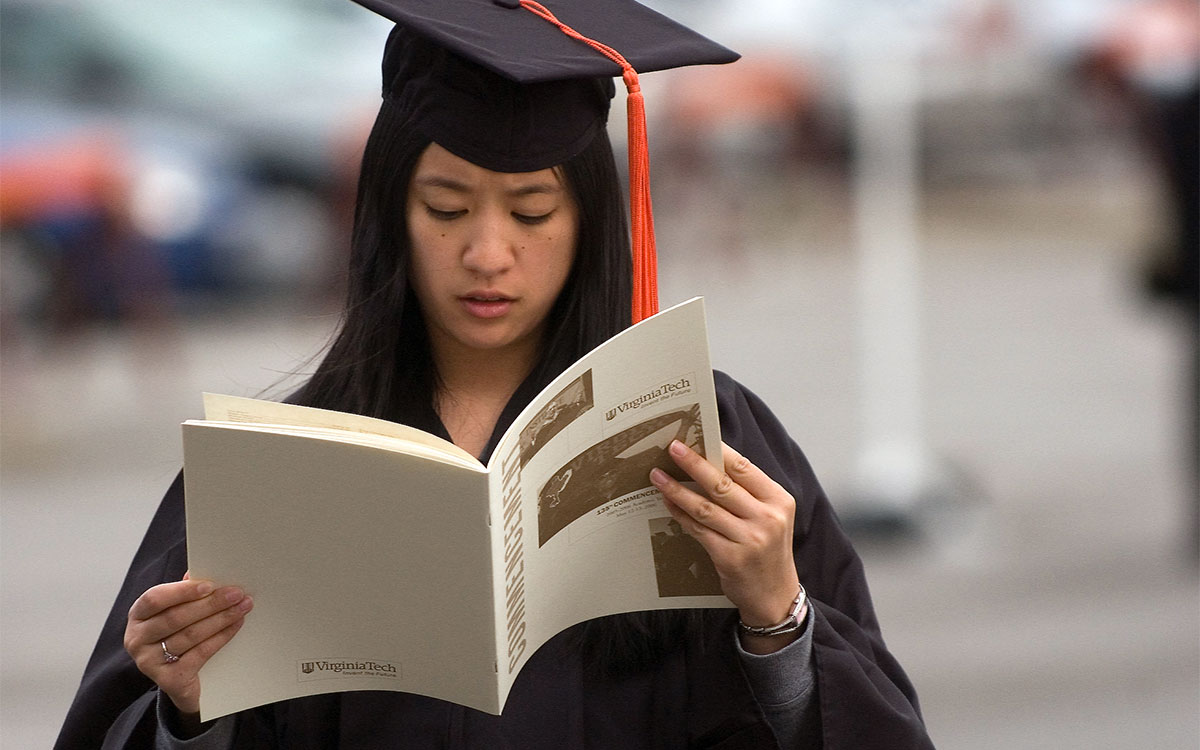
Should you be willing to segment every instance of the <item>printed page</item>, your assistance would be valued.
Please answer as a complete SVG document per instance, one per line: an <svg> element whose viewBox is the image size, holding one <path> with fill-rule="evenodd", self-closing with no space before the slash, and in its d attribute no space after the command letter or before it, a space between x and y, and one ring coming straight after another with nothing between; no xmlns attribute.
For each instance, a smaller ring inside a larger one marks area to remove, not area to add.
<svg viewBox="0 0 1200 750"><path fill-rule="evenodd" d="M204 720L274 701L327 692L365 689L407 691L441 698L486 711L498 712L486 471L480 465L471 470L348 442L198 421L184 425L185 483L190 575L244 587L256 604L238 635L201 670L201 713Z"/></svg>
<svg viewBox="0 0 1200 750"><path fill-rule="evenodd" d="M651 609L728 606L707 553L669 518L660 494L647 479L651 468L657 465L683 481L689 481L665 452L672 439L680 439L720 466L720 435L702 299L697 297L642 322L603 344L555 380L519 417L499 445L492 459L493 509L494 532L500 539L493 552L493 567L504 574L498 582L497 623L504 623L504 638L498 645L504 695L524 660L551 636L578 622L613 613Z"/></svg>
<svg viewBox="0 0 1200 750"><path fill-rule="evenodd" d="M451 454L474 464L479 464L478 459L452 443L422 430L388 421L354 414L263 400L216 394L204 393L205 419L213 421L268 424L326 428L352 432L385 436L414 442L435 450Z"/></svg>

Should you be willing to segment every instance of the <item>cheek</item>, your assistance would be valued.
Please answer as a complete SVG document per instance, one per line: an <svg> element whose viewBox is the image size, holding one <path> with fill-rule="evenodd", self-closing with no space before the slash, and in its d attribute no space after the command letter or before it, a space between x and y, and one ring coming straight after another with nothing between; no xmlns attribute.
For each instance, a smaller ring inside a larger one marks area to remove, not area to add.
<svg viewBox="0 0 1200 750"><path fill-rule="evenodd" d="M544 240L540 243L542 250L542 261L539 265L544 269L546 277L557 282L563 282L570 273L575 261L576 251L576 233L572 227L559 232L548 232Z"/></svg>
<svg viewBox="0 0 1200 750"><path fill-rule="evenodd" d="M439 267L445 264L440 263L437 248L441 239L428 231L428 227L423 227L418 223L410 223L409 231L410 245L409 270L409 282L421 302L428 298L439 277L443 276Z"/></svg>
<svg viewBox="0 0 1200 750"><path fill-rule="evenodd" d="M555 289L555 298L562 292L572 272L575 261L575 249L571 247L556 254L552 263L547 263L548 275L553 276L549 281Z"/></svg>
<svg viewBox="0 0 1200 750"><path fill-rule="evenodd" d="M447 251L449 241L446 227L438 223L433 223L418 217L409 221L409 235L411 259L410 263L413 269L435 270L449 266L452 254Z"/></svg>

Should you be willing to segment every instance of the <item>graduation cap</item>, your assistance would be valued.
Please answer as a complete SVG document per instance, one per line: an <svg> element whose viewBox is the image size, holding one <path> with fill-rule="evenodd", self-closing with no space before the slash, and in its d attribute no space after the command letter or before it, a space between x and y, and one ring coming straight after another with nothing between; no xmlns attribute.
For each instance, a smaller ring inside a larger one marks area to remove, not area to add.
<svg viewBox="0 0 1200 750"><path fill-rule="evenodd" d="M733 62L739 55L633 0L547 0L545 5L533 0L354 0L397 24L389 37L383 58L383 97L407 116L409 123L445 149L480 166L500 172L527 172L555 166L580 153L605 126L616 75L622 77L628 90L630 192L634 255L634 323L657 312L656 260L650 198L644 107L637 74L687 65Z"/></svg>

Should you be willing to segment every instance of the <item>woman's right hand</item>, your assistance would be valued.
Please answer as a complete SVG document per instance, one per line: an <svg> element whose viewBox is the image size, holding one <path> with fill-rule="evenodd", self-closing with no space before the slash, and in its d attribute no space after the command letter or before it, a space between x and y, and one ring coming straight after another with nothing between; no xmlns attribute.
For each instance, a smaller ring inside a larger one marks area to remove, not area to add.
<svg viewBox="0 0 1200 750"><path fill-rule="evenodd" d="M186 724L198 721L200 687L198 673L201 667L236 634L253 605L252 599L239 587L215 588L210 581L192 580L185 576L184 580L151 587L135 601L129 612L123 644L140 671L156 683L180 711Z"/></svg>

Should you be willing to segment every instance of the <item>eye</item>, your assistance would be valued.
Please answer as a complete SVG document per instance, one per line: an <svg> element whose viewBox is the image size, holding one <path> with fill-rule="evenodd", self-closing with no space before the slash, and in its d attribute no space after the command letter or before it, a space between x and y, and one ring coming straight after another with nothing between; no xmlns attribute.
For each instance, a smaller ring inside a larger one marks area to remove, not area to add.
<svg viewBox="0 0 1200 750"><path fill-rule="evenodd" d="M425 207L429 216L436 220L443 221L450 221L460 217L466 214L466 210L442 210L426 205Z"/></svg>
<svg viewBox="0 0 1200 750"><path fill-rule="evenodd" d="M544 214L536 215L523 214L515 212L512 213L513 218L520 223L527 225L537 225L545 222L554 214L553 210Z"/></svg>

